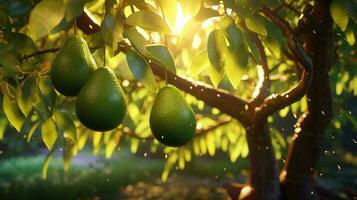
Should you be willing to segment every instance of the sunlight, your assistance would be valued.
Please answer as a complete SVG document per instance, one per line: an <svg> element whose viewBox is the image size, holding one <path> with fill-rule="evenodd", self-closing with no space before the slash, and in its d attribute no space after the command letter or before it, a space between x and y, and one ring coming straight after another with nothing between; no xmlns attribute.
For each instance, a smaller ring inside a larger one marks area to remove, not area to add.
<svg viewBox="0 0 357 200"><path fill-rule="evenodd" d="M178 3L177 6L177 14L175 22L173 29L173 33L178 34L180 34L183 30L186 24L191 18L191 16L190 15L184 16L182 10L180 3Z"/></svg>
<svg viewBox="0 0 357 200"><path fill-rule="evenodd" d="M194 36L192 44L192 48L194 49L198 49L199 48L201 44L201 40L202 40L200 36L198 36L200 35L196 33Z"/></svg>

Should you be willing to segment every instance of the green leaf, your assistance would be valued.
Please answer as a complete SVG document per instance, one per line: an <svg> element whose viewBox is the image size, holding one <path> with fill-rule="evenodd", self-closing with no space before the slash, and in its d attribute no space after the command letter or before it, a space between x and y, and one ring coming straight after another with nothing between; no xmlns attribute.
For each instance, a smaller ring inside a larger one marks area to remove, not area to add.
<svg viewBox="0 0 357 200"><path fill-rule="evenodd" d="M35 44L32 39L28 36L24 34L15 32L14 33L8 34L8 41L15 50L22 55L29 55L34 53L37 52L37 49Z"/></svg>
<svg viewBox="0 0 357 200"><path fill-rule="evenodd" d="M249 48L253 55L254 59L257 62L255 63L260 63L260 56L257 49L253 43L251 39L247 33L245 32L243 32L244 37L247 44Z"/></svg>
<svg viewBox="0 0 357 200"><path fill-rule="evenodd" d="M42 169L42 178L45 179L46 179L47 175L47 173L49 165L50 160L51 160L54 153L56 149L52 149L47 155L44 161Z"/></svg>
<svg viewBox="0 0 357 200"><path fill-rule="evenodd" d="M64 138L68 138L72 140L72 142L75 142L77 138L77 133L75 125L72 118L70 117L68 113L57 111L56 110L53 114L58 128L64 133Z"/></svg>
<svg viewBox="0 0 357 200"><path fill-rule="evenodd" d="M5 117L1 117L3 118L0 118L0 142L4 137L5 131L7 127L8 122Z"/></svg>
<svg viewBox="0 0 357 200"><path fill-rule="evenodd" d="M346 34L346 38L347 42L350 46L353 46L355 43L355 36L353 30L349 30L351 29L347 30L345 34Z"/></svg>
<svg viewBox="0 0 357 200"><path fill-rule="evenodd" d="M225 74L223 69L221 72L217 72L211 65L207 70L208 70L208 73L211 81L214 87L218 87L220 83L223 79Z"/></svg>
<svg viewBox="0 0 357 200"><path fill-rule="evenodd" d="M127 1L128 5L132 5L136 7L141 10L146 10L157 11L157 9L155 7L148 3L142 0L127 0L126 3Z"/></svg>
<svg viewBox="0 0 357 200"><path fill-rule="evenodd" d="M235 88L237 88L238 84L239 84L241 79L244 74L244 70L247 66L248 58L248 50L246 45L242 44L236 51L233 51L226 47L223 53L224 65L225 71L228 78L234 87Z"/></svg>
<svg viewBox="0 0 357 200"><path fill-rule="evenodd" d="M156 45L147 45L146 48L147 50L150 54L152 59L153 59L164 66L166 69L175 74L176 73L176 69L174 60L172 55L168 48L164 45L154 44Z"/></svg>
<svg viewBox="0 0 357 200"><path fill-rule="evenodd" d="M11 76L15 76L17 74L16 69L16 68L19 64L16 55L16 53L11 45L3 43L0 43L0 65L4 68L6 73Z"/></svg>
<svg viewBox="0 0 357 200"><path fill-rule="evenodd" d="M126 53L126 59L131 71L137 80L143 83L144 86L153 91L156 91L157 89L155 78L151 69L149 65L145 59L133 50L129 49Z"/></svg>
<svg viewBox="0 0 357 200"><path fill-rule="evenodd" d="M36 40L50 33L54 27L60 23L63 18L65 14L65 12L62 0L43 0L35 6L31 13L29 21L28 34L35 40Z"/></svg>
<svg viewBox="0 0 357 200"><path fill-rule="evenodd" d="M103 36L103 38L107 45L113 48L113 49L117 49L118 43L118 42L122 41L123 37L123 33L124 29L123 20L121 16L119 14L115 13L116 14L109 14L105 15L104 20L104 21L101 27L101 31Z"/></svg>
<svg viewBox="0 0 357 200"><path fill-rule="evenodd" d="M185 16L189 16L193 17L194 16L200 11L201 5L201 0L180 0L180 3L183 15Z"/></svg>
<svg viewBox="0 0 357 200"><path fill-rule="evenodd" d="M27 140L26 138L27 143L30 143L31 140L33 135L39 126L40 124L40 122L36 122L31 128L27 135Z"/></svg>
<svg viewBox="0 0 357 200"><path fill-rule="evenodd" d="M71 21L74 18L80 16L83 12L85 4L91 0L64 0L65 12L66 19L67 21Z"/></svg>
<svg viewBox="0 0 357 200"><path fill-rule="evenodd" d="M221 55L221 49L224 45L225 47L225 40L224 36L221 31L217 30L213 30L209 35L208 39L207 48L208 58L211 64L218 73L220 73L223 69L223 61Z"/></svg>
<svg viewBox="0 0 357 200"><path fill-rule="evenodd" d="M139 144L139 140L135 138L131 138L130 141L130 149L131 153L135 153L134 154L137 152Z"/></svg>
<svg viewBox="0 0 357 200"><path fill-rule="evenodd" d="M235 51L239 49L240 46L244 40L243 39L243 35L241 30L233 23L224 29L224 33L229 43L229 47L230 49Z"/></svg>
<svg viewBox="0 0 357 200"><path fill-rule="evenodd" d="M51 150L57 139L57 130L55 122L50 118L49 117L42 125L41 130L42 134L42 138L45 144L49 150Z"/></svg>
<svg viewBox="0 0 357 200"><path fill-rule="evenodd" d="M34 103L36 99L37 80L37 76L29 76L22 82L21 87L19 93L18 104L21 110L26 117L28 116L32 109Z"/></svg>
<svg viewBox="0 0 357 200"><path fill-rule="evenodd" d="M151 31L159 32L168 33L171 31L163 19L156 13L151 11L145 10L141 10L130 15L126 20L126 24L133 26L138 26L144 29Z"/></svg>
<svg viewBox="0 0 357 200"><path fill-rule="evenodd" d="M264 25L262 21L256 16L248 16L245 18L245 22L248 29L261 35L266 36L267 36L267 30Z"/></svg>
<svg viewBox="0 0 357 200"><path fill-rule="evenodd" d="M175 23L177 12L177 0L158 0L158 2L162 10L162 11L167 23L168 23L173 27Z"/></svg>
<svg viewBox="0 0 357 200"><path fill-rule="evenodd" d="M41 76L39 82L39 86L38 84L39 91L46 107L51 109L49 110L52 110L55 105L57 96L53 85L51 80L49 76Z"/></svg>
<svg viewBox="0 0 357 200"><path fill-rule="evenodd" d="M148 44L147 40L135 29L137 28L127 28L129 29L125 29L124 35L128 38L133 47L140 53L144 55L149 55L149 54L146 49L146 45Z"/></svg>
<svg viewBox="0 0 357 200"><path fill-rule="evenodd" d="M11 99L6 95L4 95L3 100L3 109L6 116L11 125L12 125L19 133L21 129L23 124L24 124L25 120L26 119L24 115L21 111L18 105L16 100L12 99Z"/></svg>
<svg viewBox="0 0 357 200"><path fill-rule="evenodd" d="M18 0L16 1L2 1L3 6L2 4L1 6L3 10L8 16L13 17L20 17L27 14L31 9L32 6L31 5L30 1L24 0Z"/></svg>
<svg viewBox="0 0 357 200"><path fill-rule="evenodd" d="M216 146L215 141L215 137L213 133L209 133L211 134L207 134L206 137L207 149L210 156L214 156L215 154Z"/></svg>
<svg viewBox="0 0 357 200"><path fill-rule="evenodd" d="M346 30L349 19L349 16L347 8L346 1L344 0L333 0L331 3L330 8L330 12L333 19L336 24L340 27L342 31L344 31Z"/></svg>
<svg viewBox="0 0 357 200"><path fill-rule="evenodd" d="M77 148L75 144L75 142L68 138L65 138L64 140L63 157L64 171L68 171L68 170L70 166L71 161L74 155L75 156L77 153Z"/></svg>
<svg viewBox="0 0 357 200"><path fill-rule="evenodd" d="M191 74L195 76L199 74L205 69L209 67L210 67L210 63L209 63L207 51L206 50L201 52L198 55L193 57L192 62L190 67L191 73Z"/></svg>

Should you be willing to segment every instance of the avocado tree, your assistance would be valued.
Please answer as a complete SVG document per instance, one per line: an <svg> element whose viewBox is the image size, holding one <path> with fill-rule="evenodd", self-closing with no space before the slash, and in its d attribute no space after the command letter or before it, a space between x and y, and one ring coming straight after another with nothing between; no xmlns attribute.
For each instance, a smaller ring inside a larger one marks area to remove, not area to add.
<svg viewBox="0 0 357 200"><path fill-rule="evenodd" d="M71 158L91 140L94 154L104 147L106 157L110 157L123 139L129 140L131 152L135 153L141 143L150 143L152 152L163 151L167 160L162 176L164 182L168 177L170 170L177 165L182 170L193 155L214 155L217 149L227 152L231 161L236 162L239 157L249 157L248 182L244 185L232 183L226 187L233 199L309 199L318 198L314 188L314 175L321 148L322 136L332 120L333 128L340 128L344 122L357 120L345 108L338 96L344 93L357 94L356 46L355 42L357 2L348 0L271 0L267 1L251 0L102 0L98 1L84 0L11 0L1 2L0 22L1 32L0 50L1 82L3 109L0 138L4 137L4 129L8 125L25 135L27 142L36 139L42 140L49 150L43 169L44 178L52 155L56 149L62 149L65 169L69 167ZM282 130L275 128L274 121L290 113L298 118L291 136L283 136ZM279 164L287 145L288 152L281 168ZM334 102L332 95L337 95Z"/></svg>

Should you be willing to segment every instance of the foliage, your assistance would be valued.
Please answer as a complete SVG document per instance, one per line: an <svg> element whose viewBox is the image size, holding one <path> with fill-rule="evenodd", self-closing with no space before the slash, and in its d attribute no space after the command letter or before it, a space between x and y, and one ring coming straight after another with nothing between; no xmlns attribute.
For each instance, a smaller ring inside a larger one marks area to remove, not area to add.
<svg viewBox="0 0 357 200"><path fill-rule="evenodd" d="M80 0L75 2L64 0L13 0L1 2L0 9L0 85L3 107L0 122L0 139L3 138L5 126L11 126L26 137L29 143L34 135L42 135L44 144L51 150L62 148L64 159L68 161L88 143L92 142L93 154L104 148L108 159L124 137L129 139L132 153L136 153L139 145L151 141L151 152L162 151L168 156L161 179L166 180L171 169L177 165L181 170L196 156L207 154L213 156L218 149L228 153L232 162L249 154L243 126L235 120L188 94L185 95L186 100L193 108L198 119L196 136L191 143L181 148L162 147L151 135L148 119L156 91L165 83L155 78L148 64L152 62L162 65L166 70L184 77L205 82L249 100L259 79L256 66L260 64L260 55L249 34L251 32L257 33L267 51L272 93L285 91L293 84L297 82L295 75L302 71L282 52L287 51L287 44L278 28L259 10L264 6L274 9L295 26L307 1L293 1L288 7L286 2L277 0L261 1L230 0L174 1L148 0L144 1L130 0L102 0L98 1ZM55 53L67 36L73 34L75 27L75 18L84 13L98 21L102 31L88 35L78 30L78 34L84 37L92 49L92 53L98 65L104 64L114 70L124 89L128 102L128 113L123 124L116 129L103 133L89 131L79 123L74 113L74 99L61 96L54 89L48 75ZM333 0L330 10L336 25L334 29L337 49L331 74L333 87L337 96L335 110L338 115L333 120L334 127L338 129L347 122L352 123L357 130L356 117L352 115L339 98L349 94L357 95L357 62L356 57L357 5L354 1L342 0ZM279 116L269 117L277 159L281 158L285 148L287 138L274 126L273 122L290 114L297 115L306 109L306 100L304 99L281 110ZM123 52L123 45L130 45L130 50ZM43 166L45 172L47 163Z"/></svg>

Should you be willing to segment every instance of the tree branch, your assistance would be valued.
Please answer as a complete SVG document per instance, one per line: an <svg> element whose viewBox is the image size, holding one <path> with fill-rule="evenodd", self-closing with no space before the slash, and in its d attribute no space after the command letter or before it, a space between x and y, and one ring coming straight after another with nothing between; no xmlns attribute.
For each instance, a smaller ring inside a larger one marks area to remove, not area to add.
<svg viewBox="0 0 357 200"><path fill-rule="evenodd" d="M167 71L167 81L171 84L184 91L194 96L198 99L203 100L207 104L214 107L238 120L243 124L249 123L248 112L244 107L249 104L244 100L224 90L217 88L215 88L209 85L199 81L195 81L179 76ZM150 66L154 74L161 78L161 79L165 79L165 69L160 66L156 63L150 62Z"/></svg>
<svg viewBox="0 0 357 200"><path fill-rule="evenodd" d="M296 42L294 33L292 29L288 23L277 15L267 7L263 7L263 13L272 21L277 25L282 32L285 37L286 37L289 49L297 59L298 60L294 60L297 65L301 65L304 70L300 80L298 84L294 86L288 91L281 94L273 94L266 98L260 106L256 108L255 113L255 117L259 118L263 118L268 116L277 111L297 101L303 97L311 82L312 78L312 63L311 58L307 55L302 47Z"/></svg>
<svg viewBox="0 0 357 200"><path fill-rule="evenodd" d="M232 121L231 117L230 119L218 121L216 124L211 126L204 129L202 129L195 134L195 136L202 136L204 134L209 133L209 132L214 130L218 128L231 122L232 122Z"/></svg>
<svg viewBox="0 0 357 200"><path fill-rule="evenodd" d="M257 36L257 35L249 31L248 33L251 38L253 41L260 55L260 65L258 65L258 82L252 96L252 103L255 105L262 103L264 100L264 98L268 96L269 84L270 86L269 75L270 71L267 62L267 57L263 46L260 40Z"/></svg>

